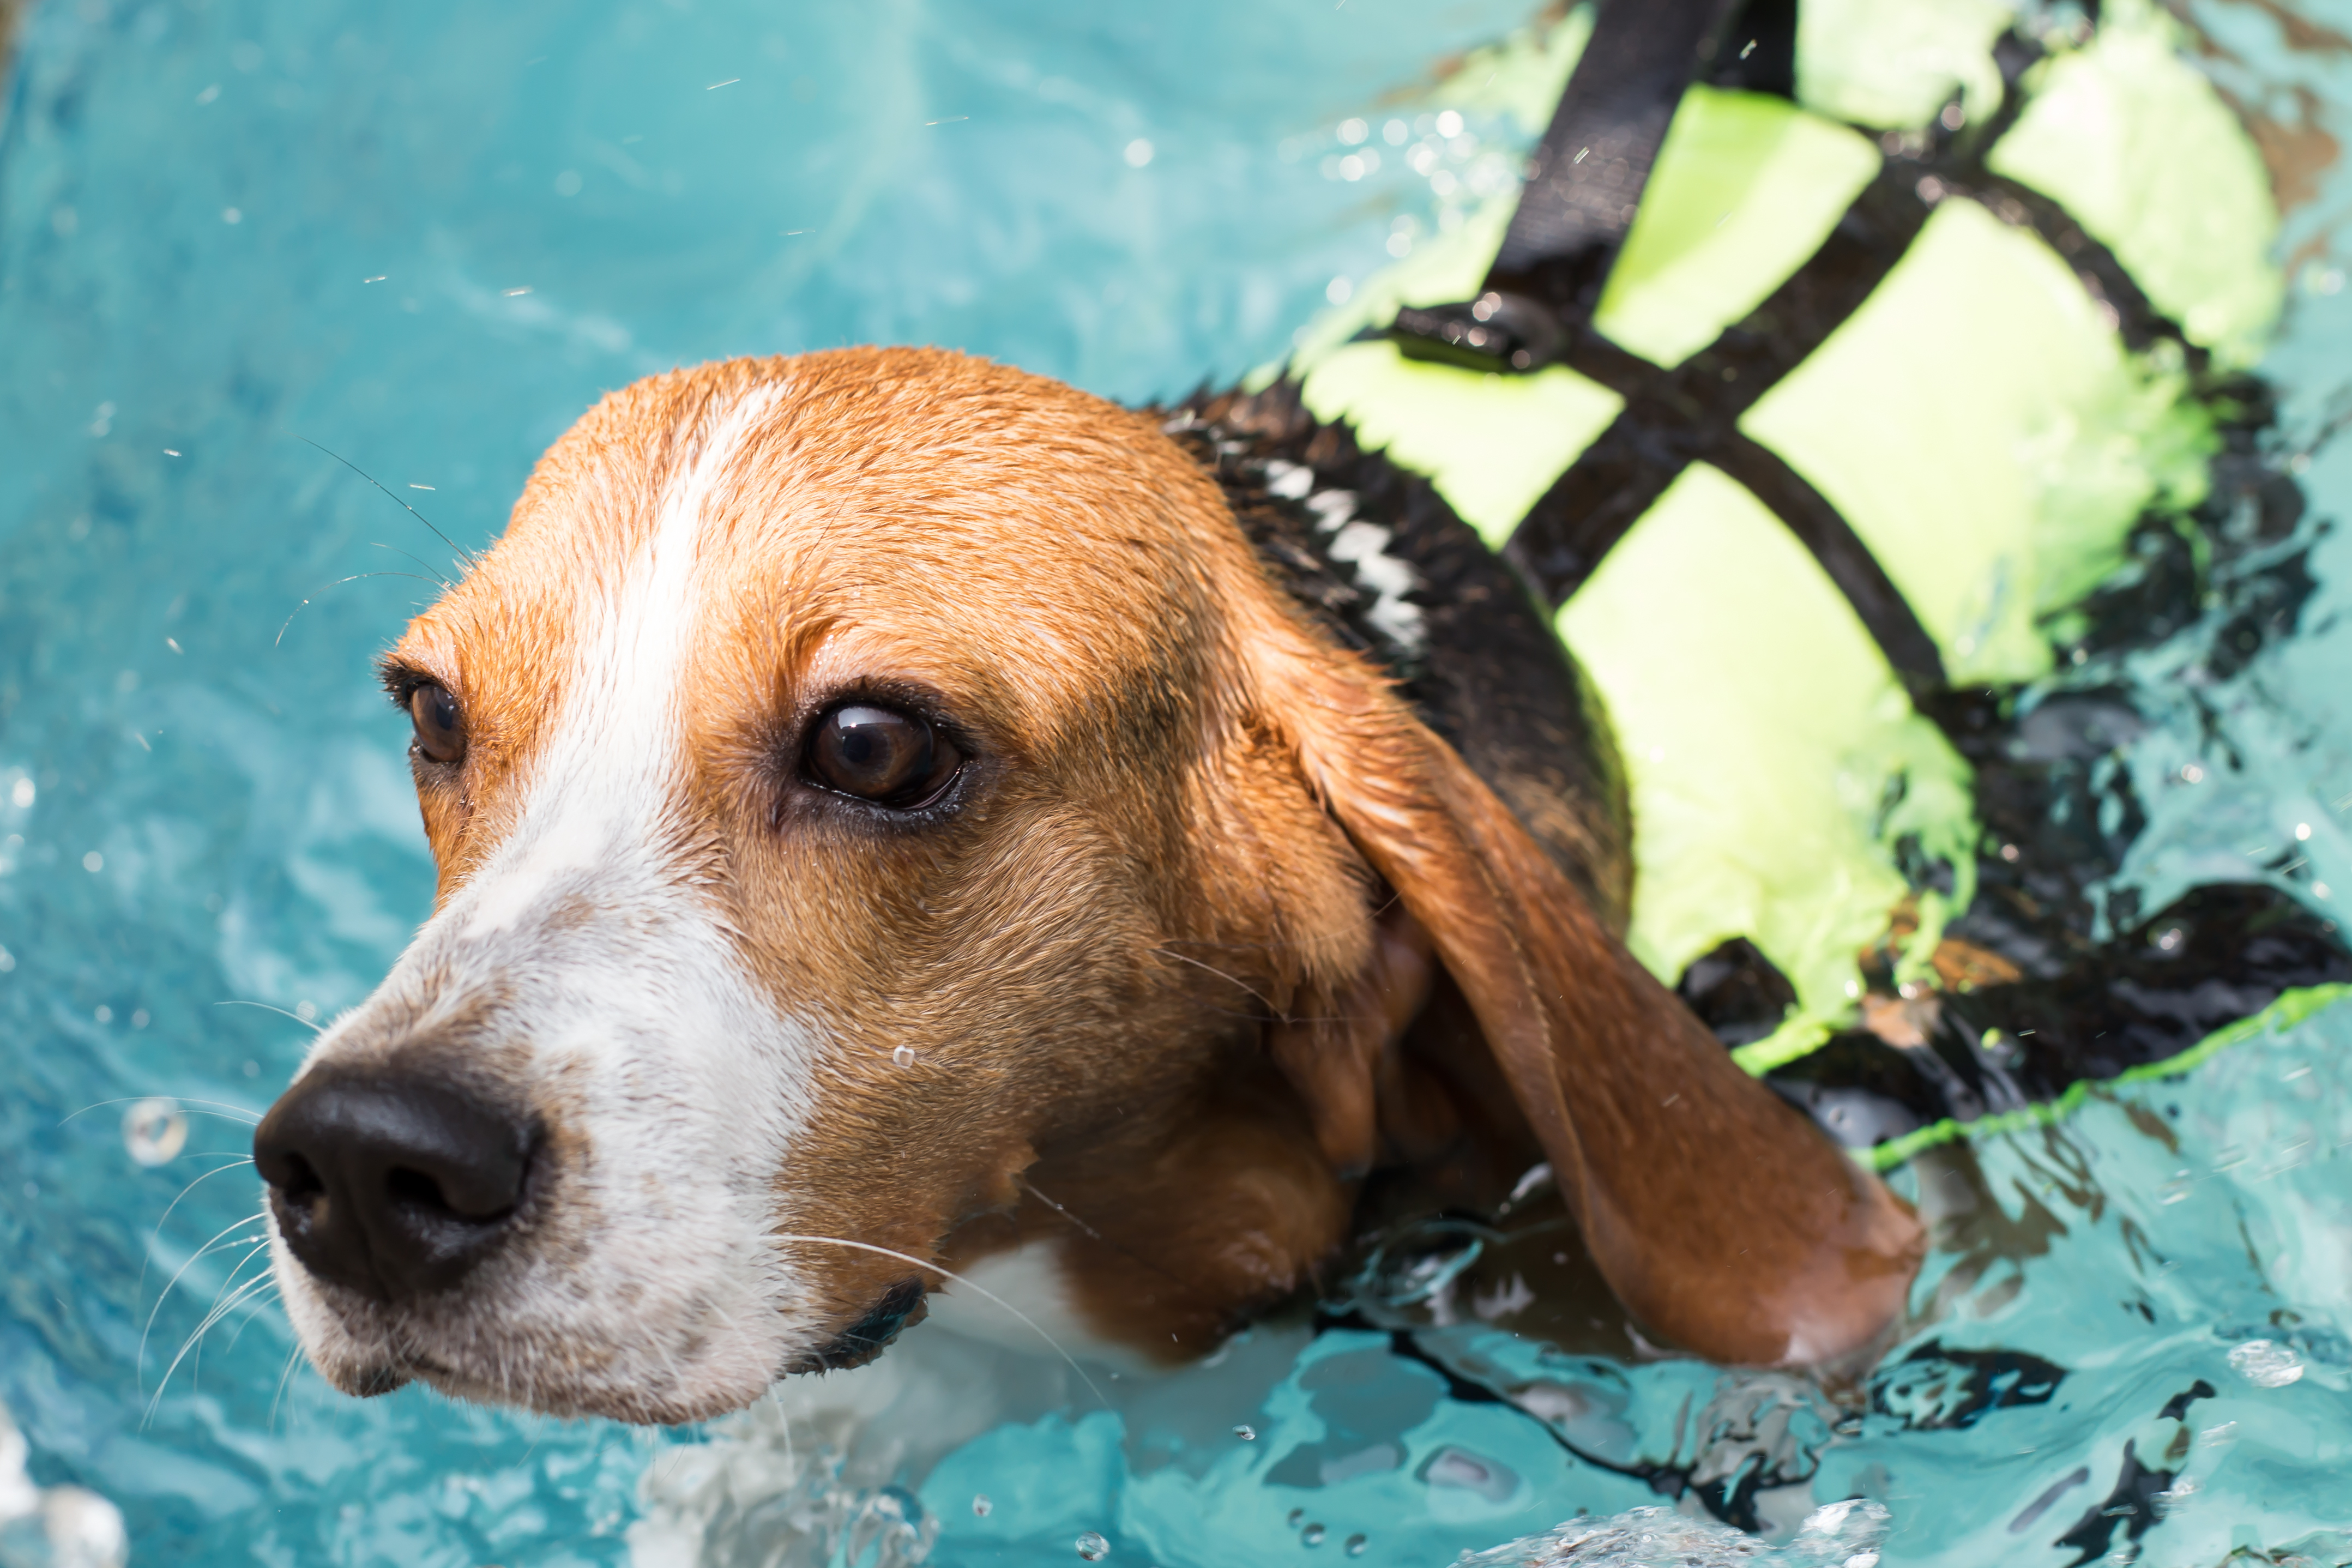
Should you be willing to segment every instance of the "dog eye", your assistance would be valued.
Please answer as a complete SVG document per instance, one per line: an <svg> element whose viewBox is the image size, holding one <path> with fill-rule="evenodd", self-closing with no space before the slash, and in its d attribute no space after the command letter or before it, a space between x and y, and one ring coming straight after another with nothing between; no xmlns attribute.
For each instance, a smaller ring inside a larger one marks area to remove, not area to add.
<svg viewBox="0 0 2352 1568"><path fill-rule="evenodd" d="M807 772L817 784L836 792L899 810L929 804L953 778L965 759L953 743L922 719L898 710L856 702L830 710L816 723L807 754Z"/></svg>
<svg viewBox="0 0 2352 1568"><path fill-rule="evenodd" d="M412 716L415 748L428 760L446 766L461 761L466 752L466 741L456 700L442 686L430 682L418 685L409 696L408 706Z"/></svg>

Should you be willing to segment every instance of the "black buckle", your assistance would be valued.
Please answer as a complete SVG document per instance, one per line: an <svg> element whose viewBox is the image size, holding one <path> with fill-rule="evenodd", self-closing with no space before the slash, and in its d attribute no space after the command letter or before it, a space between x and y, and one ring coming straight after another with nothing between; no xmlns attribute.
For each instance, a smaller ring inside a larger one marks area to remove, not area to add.
<svg viewBox="0 0 2352 1568"><path fill-rule="evenodd" d="M1433 306L1401 308L1391 326L1365 336L1392 341L1407 357L1491 372L1526 374L1559 361L1566 337L1554 312L1541 302L1521 295L1488 289L1471 301Z"/></svg>

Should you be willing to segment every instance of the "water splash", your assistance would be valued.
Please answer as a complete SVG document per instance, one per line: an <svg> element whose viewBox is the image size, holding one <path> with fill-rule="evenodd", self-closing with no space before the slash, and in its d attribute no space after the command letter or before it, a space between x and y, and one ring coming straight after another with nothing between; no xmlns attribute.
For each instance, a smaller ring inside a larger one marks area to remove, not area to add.
<svg viewBox="0 0 2352 1568"><path fill-rule="evenodd" d="M2302 1379L2305 1369L2301 1358L2291 1349L2267 1339L2253 1339L2233 1348L2227 1357L2231 1369L2259 1387L2280 1388Z"/></svg>
<svg viewBox="0 0 2352 1568"><path fill-rule="evenodd" d="M437 0L394 14L220 0L209 9L32 7L0 154L0 335L13 346L0 437L0 682L17 693L1 737L0 1249L15 1271L0 1313L0 1382L49 1466L119 1500L134 1530L194 1560L799 1563L849 1547L910 1564L936 1520L940 1556L1065 1562L1076 1531L1099 1530L1123 1563L1291 1561L1294 1508L1380 1560L1420 1563L1549 1531L1579 1506L1612 1521L1680 1487L1677 1510L1754 1512L1758 1552L1784 1552L1814 1503L1860 1490L1889 1510L1886 1563L2222 1562L2251 1519L2263 1554L2342 1561L2341 1478L2309 1456L2351 1446L2344 1158L2351 1031L2326 1019L2223 1057L2176 1085L2096 1099L2074 1122L1944 1154L1906 1177L1939 1226L1920 1331L1849 1399L1668 1359L1507 1286L1569 1256L1540 1238L1439 1248L1375 1305L1392 1319L1264 1326L1211 1366L1119 1383L1112 1415L1042 1358L909 1360L928 1325L818 1408L666 1439L448 1406L415 1391L357 1405L321 1389L269 1314L181 1374L144 1434L131 1364L153 1285L254 1196L217 1181L145 1241L173 1192L80 1105L169 1086L184 1104L265 1093L299 1061L309 1030L217 997L348 1005L387 967L432 896L396 727L370 696L367 661L410 610L408 587L371 580L268 647L291 604L408 519L282 430L298 424L365 462L428 461L453 539L481 543L550 436L607 385L708 355L860 339L950 342L1130 399L1223 378L1276 354L1339 275L1361 279L1429 226L1367 196L1471 170L1425 137L1475 135L1474 159L1511 150L1501 110L1418 117L1355 182L1325 178L1320 137L1282 157L1304 90L1339 114L1523 18L1524 0L1447 7L1223 7L1160 38L1161 68L1139 85L1118 42L1018 6L978 28L929 0L888 30L811 11L784 39L740 5L719 5L778 66L677 111L645 88L709 44L686 23L615 47L593 5L539 65L485 13ZM2151 659L2134 685L2171 703L2116 760L2152 816L2128 878L2152 890L2246 871L2254 847L2298 846L2277 877L2322 903L2352 888L2345 685L2352 544L2304 531L2309 600L2236 675ZM2352 502L2352 450L2316 443L2352 343L2352 292L2310 290L2273 362L2315 515ZM530 139L548 116L499 114L520 80L644 110L583 154ZM894 141L928 91L985 103L962 142ZM610 237L657 230L709 286L643 289L646 257ZM2228 7L2235 59L2277 53L2256 7ZM790 209L793 237L740 251L744 211ZM2302 1374L2265 1384L2230 1359L2261 1340ZM99 999L156 1017L142 1035L92 1023ZM851 1413L904 1363L937 1378ZM577 163L583 188L534 205L525 192ZM1118 151L1150 132L1149 206ZM434 222L395 234L374 220L428 198ZM720 103L748 120L719 133L684 117ZM227 40L249 38L256 69L220 69ZM191 1317L226 1280L191 1268ZM1049 154L1062 142L1099 150L1099 172ZM2350 172L2311 211L2341 210Z"/></svg>
<svg viewBox="0 0 2352 1568"><path fill-rule="evenodd" d="M1727 1526L1692 1519L1657 1506L1639 1507L1605 1519L1579 1519L1543 1533L1457 1559L1457 1568L1876 1568L1889 1516L1883 1505L1853 1500L1822 1507L1808 1516L1795 1540L1777 1547Z"/></svg>
<svg viewBox="0 0 2352 1568"><path fill-rule="evenodd" d="M184 1148L188 1134L188 1120L175 1100L157 1097L139 1100L127 1109L122 1119L122 1136L125 1148L132 1161L144 1167L161 1166L177 1156Z"/></svg>
<svg viewBox="0 0 2352 1568"><path fill-rule="evenodd" d="M9 1568L121 1568L128 1557L128 1542L121 1515L113 1503L88 1489L68 1485L40 1489L26 1473L29 1446L13 1423L5 1405L0 1405L0 1563Z"/></svg>

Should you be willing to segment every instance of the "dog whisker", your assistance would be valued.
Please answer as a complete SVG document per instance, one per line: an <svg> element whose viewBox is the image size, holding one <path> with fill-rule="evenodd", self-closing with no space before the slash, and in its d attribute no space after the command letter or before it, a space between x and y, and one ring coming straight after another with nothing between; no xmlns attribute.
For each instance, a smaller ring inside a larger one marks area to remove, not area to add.
<svg viewBox="0 0 2352 1568"><path fill-rule="evenodd" d="M257 1255L268 1249L268 1239L264 1237L255 1242L233 1265L215 1291L213 1304L215 1308L224 1298L243 1286L252 1284L252 1280L239 1280L237 1277L244 1268Z"/></svg>
<svg viewBox="0 0 2352 1568"><path fill-rule="evenodd" d="M267 1300L268 1293L276 1289L276 1280L266 1273L246 1280L215 1305L200 1322L184 1348L183 1354L193 1352L192 1373L192 1392L195 1392L200 1384L201 1358L205 1341L211 1330L241 1307ZM155 1398L159 1401L164 1387L160 1384ZM170 1374L168 1369L164 1379L167 1384Z"/></svg>
<svg viewBox="0 0 2352 1568"><path fill-rule="evenodd" d="M1104 1236L1075 1213L1043 1193L1024 1174L1015 1177L1016 1182L1028 1192L1087 1234L1089 1237L1140 1268L1169 1282L1181 1295L1198 1300L1198 1291L1181 1277L1171 1272L1151 1258L1134 1252Z"/></svg>
<svg viewBox="0 0 2352 1568"><path fill-rule="evenodd" d="M1097 1241L1105 1241L1100 1232L1058 1202L1044 1194L1023 1173L1015 1177L1016 1183L1026 1191L1082 1230L1089 1237Z"/></svg>
<svg viewBox="0 0 2352 1568"><path fill-rule="evenodd" d="M1224 971L1165 946L1152 948L1153 952L1192 965L1225 980L1259 1001L1270 1011L1279 1016L1280 1011L1271 1000L1245 982Z"/></svg>
<svg viewBox="0 0 2352 1568"><path fill-rule="evenodd" d="M226 999L213 1003L214 1006L241 1005L254 1007L275 1013L297 1022L312 1030L314 1034L323 1032L325 1026L311 1019L303 1018L297 1013L265 1003L243 999Z"/></svg>
<svg viewBox="0 0 2352 1568"><path fill-rule="evenodd" d="M299 1341L289 1352L276 1387L265 1424L266 1429L275 1427L280 1405L284 1400L301 1355L301 1349Z"/></svg>
<svg viewBox="0 0 2352 1568"><path fill-rule="evenodd" d="M252 1300L252 1311L248 1311L237 1323L237 1331L228 1337L228 1343L221 1347L221 1354L227 1354L237 1347L237 1341L245 1337L245 1331L254 1325L254 1319L261 1316L261 1310L270 1303L270 1295L278 1287L278 1281L270 1278L270 1290L266 1290Z"/></svg>
<svg viewBox="0 0 2352 1568"><path fill-rule="evenodd" d="M346 458L310 437L295 433L296 437L347 467L396 504L415 517L463 560L467 571L478 563L478 558L471 552L457 544L420 511Z"/></svg>
<svg viewBox="0 0 2352 1568"><path fill-rule="evenodd" d="M253 1224L266 1224L265 1216L258 1213L243 1217L225 1227L182 1264L161 1292L143 1326L133 1364L143 1368L144 1346L163 1304L186 1271L217 1247L240 1245L256 1237L242 1237L225 1240L230 1232ZM260 1239L267 1240L266 1230Z"/></svg>
<svg viewBox="0 0 2352 1568"><path fill-rule="evenodd" d="M1303 951L1308 944L1302 942L1255 942L1213 941L1205 939L1172 939L1159 945L1163 950L1178 947L1195 948L1231 952L1279 952Z"/></svg>
<svg viewBox="0 0 2352 1568"><path fill-rule="evenodd" d="M308 607L317 595L324 593L327 589L354 581L378 577L396 576L422 582L432 582L436 580L413 574L399 572L368 572L352 574L332 581L315 590L312 596L304 598L282 624L277 636L273 640L273 648L281 644L284 633L298 616L301 608Z"/></svg>
<svg viewBox="0 0 2352 1568"><path fill-rule="evenodd" d="M373 547L385 550L390 552L399 554L414 562L430 574L430 579L446 591L456 586L451 581L440 575L430 564L412 552L380 542L371 542Z"/></svg>
<svg viewBox="0 0 2352 1568"><path fill-rule="evenodd" d="M199 1108L198 1114L216 1114L226 1120L239 1121L247 1125L257 1125L261 1114L233 1103L187 1099L175 1096L126 1096L90 1103L61 1119L58 1126L63 1126L89 1111L120 1104L128 1104L158 1098L171 1099L183 1108ZM243 1004L252 1005L264 1005L259 1004Z"/></svg>
<svg viewBox="0 0 2352 1568"><path fill-rule="evenodd" d="M787 1474L797 1478L798 1469L792 1433L792 1424L788 1407L782 1396L782 1384L772 1385L768 1396L777 1412L785 1451Z"/></svg>
<svg viewBox="0 0 2352 1568"><path fill-rule="evenodd" d="M1056 1339L1017 1307L966 1277L938 1263L875 1244L840 1238L793 1233L771 1233L776 1240L813 1245L835 1246L890 1258L942 1276L1000 1307L1034 1332L1065 1361L1107 1410L1110 1404L1074 1357Z"/></svg>
<svg viewBox="0 0 2352 1568"><path fill-rule="evenodd" d="M142 1430L152 1421L173 1373L201 1343L205 1333L232 1310L275 1281L273 1276L265 1274L245 1283L226 1301L216 1306L202 1320L168 1366L140 1423Z"/></svg>
<svg viewBox="0 0 2352 1568"><path fill-rule="evenodd" d="M1221 1018L1262 1025L1276 1025L1290 1021L1261 1009L1242 1009L1206 1003L1201 1005L1203 1013Z"/></svg>
<svg viewBox="0 0 2352 1568"><path fill-rule="evenodd" d="M225 1171L254 1163L249 1154L227 1157L225 1163L192 1179L170 1203L151 1231L150 1244L160 1238L161 1230L179 1204L200 1184ZM134 1300L137 1294L143 1292L143 1281L149 1262L142 1257L142 1268L134 1287Z"/></svg>

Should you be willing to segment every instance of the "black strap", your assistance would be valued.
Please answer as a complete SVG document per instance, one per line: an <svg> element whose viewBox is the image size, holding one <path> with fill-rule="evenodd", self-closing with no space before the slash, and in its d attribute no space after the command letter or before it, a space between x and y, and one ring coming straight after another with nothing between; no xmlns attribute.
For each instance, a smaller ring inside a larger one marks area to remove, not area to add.
<svg viewBox="0 0 2352 1568"><path fill-rule="evenodd" d="M1706 58L1734 0L1599 0L1593 28L1539 146L1531 154L1519 202L1487 279L1486 289L1538 299L1557 312L1587 315L1630 228L1657 153L1676 109Z"/></svg>
<svg viewBox="0 0 2352 1568"><path fill-rule="evenodd" d="M1796 97L1796 58L1797 0L1752 0L1718 36L1704 77L1710 85L1725 89L1772 94L1792 100Z"/></svg>
<svg viewBox="0 0 2352 1568"><path fill-rule="evenodd" d="M1564 92L1485 291L1473 302L1402 310L1383 332L1406 353L1509 374L1564 363L1624 397L1624 410L1528 510L1506 551L1547 605L1563 605L1690 461L1720 466L1765 503L1816 557L1915 697L1946 682L1935 640L1836 508L1795 470L1738 431L1738 418L1851 317L1904 256L1938 202L1963 195L2050 243L2092 294L2113 309L2127 345L2174 341L2200 373L2208 358L2152 305L2114 258L2052 199L1989 173L1983 160L2024 108L2021 79L2042 51L2015 30L1996 40L1993 53L2006 89L2000 108L1984 121L1962 122L1959 98L1922 132L1882 134L1883 165L1818 250L1748 316L1673 371L1660 368L1601 338L1591 319L1675 106L1695 78L1750 90L1791 90L1797 0L1600 0L1593 35Z"/></svg>
<svg viewBox="0 0 2352 1568"><path fill-rule="evenodd" d="M1867 548L1830 502L1783 461L1740 433L1737 422L1771 386L1803 362L1874 291L1924 226L1928 211L1915 191L1917 169L1893 159L1857 199L1815 255L1749 315L1674 370L1662 369L1587 331L1570 337L1559 356L1579 372L1621 394L1626 404L1617 418L1538 500L1515 531L1506 551L1549 604L1564 604L1690 461L1712 462L1746 486L1805 544L1850 603L1899 678L1915 692L1942 685L1944 674L1936 643Z"/></svg>

